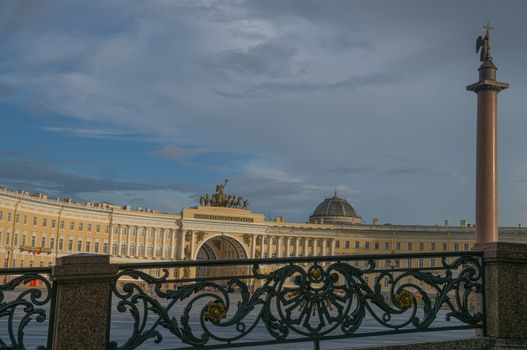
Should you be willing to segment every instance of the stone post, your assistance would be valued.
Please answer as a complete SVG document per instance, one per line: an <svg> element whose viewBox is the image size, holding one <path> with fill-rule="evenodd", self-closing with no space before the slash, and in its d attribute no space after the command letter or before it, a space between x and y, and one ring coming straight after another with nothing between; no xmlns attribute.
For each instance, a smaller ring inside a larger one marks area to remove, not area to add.
<svg viewBox="0 0 527 350"><path fill-rule="evenodd" d="M503 242L493 242L495 243L477 244L476 249L484 252L485 280L486 335L492 338L516 341L522 344L527 344L527 244Z"/></svg>
<svg viewBox="0 0 527 350"><path fill-rule="evenodd" d="M508 83L496 82L496 67L491 59L482 63L479 69L479 81L471 85L467 86L467 90L477 92L477 143L476 166L476 243L494 242L498 241L498 191L497 187L498 175L497 155L498 151L497 132L497 96L498 92L508 87Z"/></svg>
<svg viewBox="0 0 527 350"><path fill-rule="evenodd" d="M76 254L57 258L56 264L51 273L56 290L56 301L54 305L54 321L52 337L52 349L57 350L81 349L94 350L108 349L110 318L111 296L110 282L118 270L118 265L110 264L109 255Z"/></svg>

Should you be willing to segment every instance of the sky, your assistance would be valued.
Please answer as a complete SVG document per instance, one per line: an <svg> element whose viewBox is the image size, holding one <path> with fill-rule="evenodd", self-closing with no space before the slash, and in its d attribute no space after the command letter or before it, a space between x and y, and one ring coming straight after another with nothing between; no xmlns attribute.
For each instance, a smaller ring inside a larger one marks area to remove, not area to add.
<svg viewBox="0 0 527 350"><path fill-rule="evenodd" d="M332 196L336 188L339 196L348 199L367 223L378 217L382 223L442 225L445 218L453 224L464 218L474 222L476 95L465 88L477 80L478 55L474 43L487 20L493 24L492 54L498 67L498 80L509 82L511 87L499 94L500 226L527 225L527 121L524 102L527 93L525 1L459 1L237 0L226 1L172 0L107 0L87 1L55 0L2 0L0 10L0 185L84 201L102 201L177 213L183 208L196 205L200 195L213 192L217 184L228 178L226 192L249 198L251 209L271 219L280 214L288 221L305 222L322 199Z"/></svg>

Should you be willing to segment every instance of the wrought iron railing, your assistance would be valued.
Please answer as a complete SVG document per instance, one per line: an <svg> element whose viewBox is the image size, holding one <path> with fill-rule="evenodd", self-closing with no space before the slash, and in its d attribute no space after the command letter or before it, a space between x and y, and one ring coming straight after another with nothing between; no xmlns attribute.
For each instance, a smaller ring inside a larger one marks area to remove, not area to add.
<svg viewBox="0 0 527 350"><path fill-rule="evenodd" d="M0 350L15 349L19 350L28 349L34 349L43 350L49 348L50 343L49 330L52 323L51 306L54 295L54 290L49 279L51 268L37 267L33 268L8 268L0 269Z"/></svg>
<svg viewBox="0 0 527 350"><path fill-rule="evenodd" d="M186 261L167 263L144 263L120 265L120 270L112 282L114 301L111 321L130 322L130 328L124 333L111 327L111 349L128 350L163 342L165 348L224 348L311 341L318 349L320 341L365 336L462 329L484 328L484 274L482 254L474 251L454 253L399 254L377 255L206 261Z"/></svg>

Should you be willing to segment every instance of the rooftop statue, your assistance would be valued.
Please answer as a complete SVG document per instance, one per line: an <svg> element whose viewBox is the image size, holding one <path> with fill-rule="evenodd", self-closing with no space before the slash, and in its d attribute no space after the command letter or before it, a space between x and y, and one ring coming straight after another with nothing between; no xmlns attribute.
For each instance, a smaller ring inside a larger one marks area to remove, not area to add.
<svg viewBox="0 0 527 350"><path fill-rule="evenodd" d="M491 52L490 39L490 31L494 29L495 28L491 27L489 22L487 22L486 26L482 27L487 30L486 31L484 36L480 36L477 38L476 45L476 52L480 52L480 61L485 62L492 62Z"/></svg>
<svg viewBox="0 0 527 350"><path fill-rule="evenodd" d="M225 187L228 182L228 179L225 179L224 183L216 186L216 192L211 195L207 194L200 196L199 201L200 206L207 206L222 207L235 208L248 209L249 201L240 196L228 195L224 192Z"/></svg>

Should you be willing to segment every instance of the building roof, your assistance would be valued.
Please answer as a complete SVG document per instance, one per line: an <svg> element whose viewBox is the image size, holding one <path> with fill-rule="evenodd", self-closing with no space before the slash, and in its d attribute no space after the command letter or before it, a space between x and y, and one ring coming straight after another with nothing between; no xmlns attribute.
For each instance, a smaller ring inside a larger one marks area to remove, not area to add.
<svg viewBox="0 0 527 350"><path fill-rule="evenodd" d="M327 198L319 204L313 213L312 217L329 217L333 216L346 217L350 217L360 219L355 210L348 201L339 197L335 194L333 197Z"/></svg>

